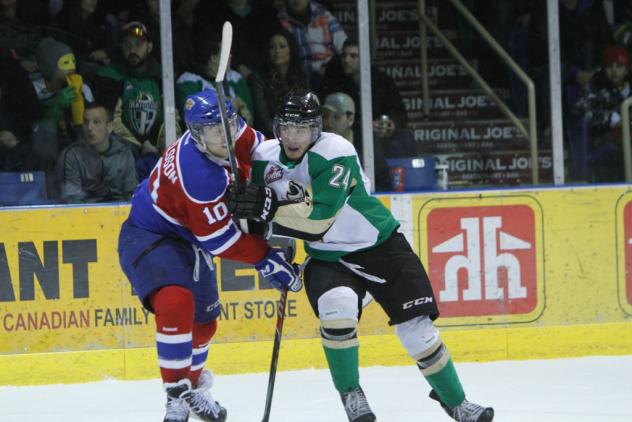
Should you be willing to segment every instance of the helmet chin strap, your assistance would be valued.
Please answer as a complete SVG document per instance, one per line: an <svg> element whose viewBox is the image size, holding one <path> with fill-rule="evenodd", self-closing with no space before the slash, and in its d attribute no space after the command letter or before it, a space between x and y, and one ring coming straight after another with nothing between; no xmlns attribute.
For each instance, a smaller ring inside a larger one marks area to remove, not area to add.
<svg viewBox="0 0 632 422"><path fill-rule="evenodd" d="M201 144L201 143L195 140L195 138L194 137L194 142L197 149L201 152L211 161L219 165L224 166L222 167L230 166L230 162L229 162L228 158L222 158L218 157L210 152L205 144Z"/></svg>

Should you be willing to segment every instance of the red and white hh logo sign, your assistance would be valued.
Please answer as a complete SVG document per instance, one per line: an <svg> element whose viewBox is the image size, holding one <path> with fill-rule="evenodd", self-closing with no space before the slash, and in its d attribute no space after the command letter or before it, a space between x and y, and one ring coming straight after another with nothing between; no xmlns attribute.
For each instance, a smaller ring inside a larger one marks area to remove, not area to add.
<svg viewBox="0 0 632 422"><path fill-rule="evenodd" d="M632 306L632 201L626 204L623 212L625 249L625 276L626 288L625 286L627 304Z"/></svg>
<svg viewBox="0 0 632 422"><path fill-rule="evenodd" d="M440 208L430 211L427 222L429 255L428 264L429 273L442 315L446 317L515 314L525 314L533 311L537 305L536 231L534 211L528 206L522 205Z"/></svg>

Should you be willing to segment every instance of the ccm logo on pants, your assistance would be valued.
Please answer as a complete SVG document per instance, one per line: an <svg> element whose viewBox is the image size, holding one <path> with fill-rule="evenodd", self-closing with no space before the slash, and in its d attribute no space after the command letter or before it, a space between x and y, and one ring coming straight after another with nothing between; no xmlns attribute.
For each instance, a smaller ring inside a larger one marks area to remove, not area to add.
<svg viewBox="0 0 632 422"><path fill-rule="evenodd" d="M421 297L411 301L407 302L403 304L402 308L404 309L408 309L414 306L416 306L428 303L432 303L433 299L432 297Z"/></svg>

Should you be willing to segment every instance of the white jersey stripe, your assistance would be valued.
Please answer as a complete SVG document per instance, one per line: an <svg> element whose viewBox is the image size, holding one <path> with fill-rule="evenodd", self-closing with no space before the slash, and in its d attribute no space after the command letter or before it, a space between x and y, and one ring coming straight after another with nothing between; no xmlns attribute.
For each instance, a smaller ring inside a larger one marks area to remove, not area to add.
<svg viewBox="0 0 632 422"><path fill-rule="evenodd" d="M227 220L228 224L226 225L222 228L208 235L204 236L195 236L197 240L201 241L202 242L210 240L218 237L221 236L227 232L230 228L234 226L236 230L237 228L232 220Z"/></svg>
<svg viewBox="0 0 632 422"><path fill-rule="evenodd" d="M210 346L211 345L207 344L206 345L200 348L193 348L193 355L197 355L202 354L208 352Z"/></svg>
<svg viewBox="0 0 632 422"><path fill-rule="evenodd" d="M191 332L183 334L170 334L156 333L156 341L161 343L170 344L177 344L181 343L192 342L192 334Z"/></svg>
<svg viewBox="0 0 632 422"><path fill-rule="evenodd" d="M166 360L158 358L159 367L161 368L168 369L184 369L182 368L190 367L192 363L192 358L188 358L183 360Z"/></svg>
<svg viewBox="0 0 632 422"><path fill-rule="evenodd" d="M157 204L152 203L153 208L164 218L171 223L176 225L183 226L182 225L179 221L165 213L161 208L156 205Z"/></svg>
<svg viewBox="0 0 632 422"><path fill-rule="evenodd" d="M216 256L220 254L228 249L234 244L238 241L242 234L242 232L238 230L237 229L236 233L221 246L220 247L213 250L210 250L211 253Z"/></svg>

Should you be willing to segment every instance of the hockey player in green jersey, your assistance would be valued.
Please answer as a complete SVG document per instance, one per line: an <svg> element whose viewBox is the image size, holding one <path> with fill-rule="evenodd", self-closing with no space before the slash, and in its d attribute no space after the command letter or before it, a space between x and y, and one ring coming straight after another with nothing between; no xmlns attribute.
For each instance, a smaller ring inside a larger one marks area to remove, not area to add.
<svg viewBox="0 0 632 422"><path fill-rule="evenodd" d="M337 134L322 132L321 108L315 93L287 95L273 122L275 139L261 143L253 153L252 182L259 187L250 185L246 188L228 187L228 208L241 218L252 218L255 214L250 210L262 208L260 202L267 196L258 191L269 186L280 201L295 201L295 204L278 207L273 220L275 233L288 235L305 240L308 257L304 270L304 283L311 306L320 321L323 346L335 387L339 392L350 422L368 422L376 420L359 383L357 326L361 316L363 298L369 292L385 311L401 342L432 388L431 395L454 420L462 422L488 422L493 420L493 409L469 402L466 398L450 355L433 323L439 313L430 282L422 265L403 235L397 231L399 224L378 199L370 195L370 183L363 172L353 145Z"/></svg>

